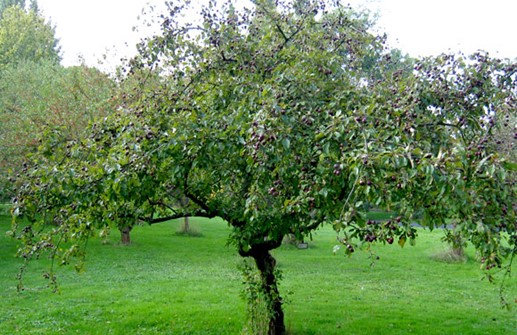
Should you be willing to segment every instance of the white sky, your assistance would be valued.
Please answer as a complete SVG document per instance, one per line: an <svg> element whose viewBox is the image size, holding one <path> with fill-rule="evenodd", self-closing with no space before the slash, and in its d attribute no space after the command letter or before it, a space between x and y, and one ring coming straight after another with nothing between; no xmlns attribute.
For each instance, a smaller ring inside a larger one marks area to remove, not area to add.
<svg viewBox="0 0 517 335"><path fill-rule="evenodd" d="M431 55L449 51L460 51L471 53L481 49L488 51L495 57L517 59L517 0L348 0L353 7L363 6L379 14L378 24L381 30L388 34L390 45L398 48L414 56ZM141 36L151 31L138 18L145 6L150 3L162 9L164 0L37 0L43 15L49 18L56 27L56 35L60 40L64 65L79 64L81 56L88 65L109 69L109 66L99 64L98 60L106 55L108 64L118 64L121 57L132 55L135 51L134 46ZM140 27L140 32L133 32L134 25Z"/></svg>
<svg viewBox="0 0 517 335"><path fill-rule="evenodd" d="M450 50L470 53L480 50L488 51L494 56L513 59L517 57L517 0L379 0L369 2L374 4L380 11L379 23L388 34L393 45L414 56L420 56L436 54Z"/></svg>

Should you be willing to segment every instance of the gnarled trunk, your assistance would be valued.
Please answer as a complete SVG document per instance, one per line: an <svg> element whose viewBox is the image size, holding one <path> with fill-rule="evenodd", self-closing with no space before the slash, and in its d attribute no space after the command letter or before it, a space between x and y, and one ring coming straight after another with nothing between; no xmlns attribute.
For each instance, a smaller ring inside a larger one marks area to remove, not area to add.
<svg viewBox="0 0 517 335"><path fill-rule="evenodd" d="M285 325L284 314L282 307L282 299L279 293L275 272L276 262L275 258L270 254L268 249L264 248L258 248L258 250L254 250L250 255L254 260L261 276L261 285L262 292L265 296L269 321L267 335L280 335L285 334L286 329Z"/></svg>

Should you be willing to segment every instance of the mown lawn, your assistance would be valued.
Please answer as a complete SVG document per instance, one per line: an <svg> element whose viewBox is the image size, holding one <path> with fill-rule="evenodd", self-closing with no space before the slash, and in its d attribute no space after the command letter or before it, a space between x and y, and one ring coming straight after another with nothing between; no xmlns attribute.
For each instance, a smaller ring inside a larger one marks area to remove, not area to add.
<svg viewBox="0 0 517 335"><path fill-rule="evenodd" d="M228 228L221 220L190 219L192 226L203 234L200 238L176 235L180 221L136 228L132 234L133 243L129 248L118 244L118 235L115 231L106 245L96 239L90 242L85 272L78 274L70 266L59 270L60 293L52 294L41 277L48 262L44 260L32 263L25 284L29 288L21 293L16 292L16 273L21 261L13 257L17 245L4 234L9 228L9 218L4 216L0 218L0 334L241 334L245 325L245 303L240 297L242 280L238 267L242 260L231 247L225 247ZM352 258L332 254L336 234L327 228L317 232L306 251L287 245L274 252L284 275L281 290L290 303L286 307L286 322L291 335L321 334L517 334L517 284L515 278L508 280L507 295L515 307L510 311L500 309L498 287L484 281L472 250L468 250L471 260L463 264L448 264L435 261L432 256L445 248L440 241L440 232L421 232L416 247L377 246L373 256L366 251L357 251Z"/></svg>

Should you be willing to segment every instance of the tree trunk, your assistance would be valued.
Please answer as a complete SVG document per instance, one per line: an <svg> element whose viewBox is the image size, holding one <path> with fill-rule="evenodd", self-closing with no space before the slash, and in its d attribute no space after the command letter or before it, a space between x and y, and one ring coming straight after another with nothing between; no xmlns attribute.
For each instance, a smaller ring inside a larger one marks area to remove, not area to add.
<svg viewBox="0 0 517 335"><path fill-rule="evenodd" d="M275 271L276 261L267 249L259 249L251 254L261 275L261 280L262 290L265 296L268 310L269 323L268 324L268 335L281 335L285 334L286 329L285 325L284 314L282 307L282 299L279 293Z"/></svg>
<svg viewBox="0 0 517 335"><path fill-rule="evenodd" d="M190 231L189 217L187 216L185 216L184 219L183 232L185 233L189 233Z"/></svg>
<svg viewBox="0 0 517 335"><path fill-rule="evenodd" d="M453 227L453 237L451 245L451 252L453 257L455 261L461 261L465 260L464 241L462 236L460 232L458 232L456 228L456 224L454 224Z"/></svg>
<svg viewBox="0 0 517 335"><path fill-rule="evenodd" d="M124 245L129 245L131 242L130 237L130 233L133 227L134 226L125 226L123 227L119 227L119 230L121 234L121 243Z"/></svg>
<svg viewBox="0 0 517 335"><path fill-rule="evenodd" d="M463 245L463 241L462 237L459 233L455 233L454 238L454 240L451 246L451 252L453 257L455 261L463 261L465 258L465 253Z"/></svg>
<svg viewBox="0 0 517 335"><path fill-rule="evenodd" d="M456 246L458 247L453 246L451 251L453 255L454 259L460 261L465 259L465 255L464 248L461 246Z"/></svg>

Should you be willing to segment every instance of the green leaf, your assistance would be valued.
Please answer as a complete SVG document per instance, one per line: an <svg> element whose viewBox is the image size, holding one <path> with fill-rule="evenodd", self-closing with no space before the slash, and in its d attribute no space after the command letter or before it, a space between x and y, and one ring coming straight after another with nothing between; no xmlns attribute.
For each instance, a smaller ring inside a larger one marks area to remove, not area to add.
<svg viewBox="0 0 517 335"><path fill-rule="evenodd" d="M517 171L517 162L508 161L504 161L502 164L506 170L514 172Z"/></svg>
<svg viewBox="0 0 517 335"><path fill-rule="evenodd" d="M283 138L282 140L282 144L285 149L289 149L290 145L290 140L287 138Z"/></svg>

